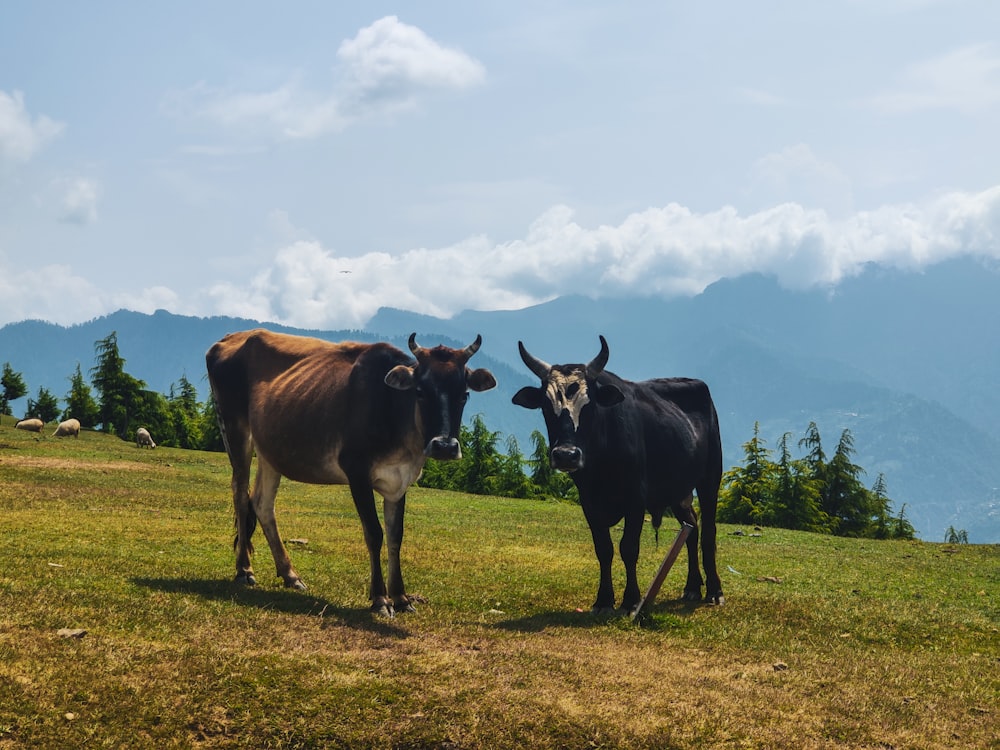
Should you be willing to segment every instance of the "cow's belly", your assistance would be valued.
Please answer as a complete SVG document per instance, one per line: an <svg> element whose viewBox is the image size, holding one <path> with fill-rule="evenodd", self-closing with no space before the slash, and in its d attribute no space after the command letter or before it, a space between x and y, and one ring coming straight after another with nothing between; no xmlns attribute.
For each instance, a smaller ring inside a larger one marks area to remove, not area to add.
<svg viewBox="0 0 1000 750"><path fill-rule="evenodd" d="M350 478L340 462L340 445L330 445L322 451L288 450L281 444L258 443L254 441L257 451L283 476L294 481L315 484L350 484ZM372 488L386 499L392 501L398 500L421 475L425 460L422 450L401 449L374 462L370 469L368 478Z"/></svg>

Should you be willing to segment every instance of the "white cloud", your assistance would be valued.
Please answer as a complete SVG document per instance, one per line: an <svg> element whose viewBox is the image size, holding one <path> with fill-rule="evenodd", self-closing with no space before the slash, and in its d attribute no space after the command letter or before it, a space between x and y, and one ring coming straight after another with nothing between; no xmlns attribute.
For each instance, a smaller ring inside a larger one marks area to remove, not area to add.
<svg viewBox="0 0 1000 750"><path fill-rule="evenodd" d="M86 224L97 222L97 206L99 198L99 186L95 181L84 178L75 178L57 181L56 189L62 194L60 220L67 223Z"/></svg>
<svg viewBox="0 0 1000 750"><path fill-rule="evenodd" d="M1000 56L991 45L981 44L967 46L937 57L914 64L905 70L896 89L873 98L870 102L875 108L889 114L904 114L916 111L938 109L954 110L969 116L1000 105Z"/></svg>
<svg viewBox="0 0 1000 750"><path fill-rule="evenodd" d="M443 47L430 38L421 29L400 22L396 16L387 16L360 31L354 38L343 42L338 51L338 58L348 66L348 79L366 106L393 108L410 104L414 95L421 90L437 88L460 89L479 84L485 78L485 70L481 64L460 51Z"/></svg>
<svg viewBox="0 0 1000 750"><path fill-rule="evenodd" d="M401 22L394 16L387 16L360 30L356 36L341 43L337 53L340 64L334 70L338 85L327 91L314 91L304 88L297 76L269 92L235 92L201 82L184 91L171 93L163 101L165 111L184 118L203 118L227 128L254 128L284 138L313 138L343 129L359 119L413 107L422 93L437 89L462 89L479 84L486 74L480 62L460 51L442 46L418 28Z"/></svg>
<svg viewBox="0 0 1000 750"><path fill-rule="evenodd" d="M465 309L515 309L574 292L593 296L694 295L719 279L756 271L774 275L787 287L829 286L858 273L869 262L913 270L962 254L1000 256L1000 191L999 187L979 193L948 193L923 206L909 205L889 206L837 220L821 210L808 210L792 202L744 216L731 207L699 214L675 203L630 215L619 225L587 229L574 222L569 208L557 205L532 224L523 240L494 245L479 237L440 249L415 249L397 256L379 253L353 257L337 256L315 241L298 241L279 250L272 264L244 288L229 283L211 288L216 312L313 328L362 327L380 306L388 306L444 317Z"/></svg>
<svg viewBox="0 0 1000 750"><path fill-rule="evenodd" d="M32 119L25 107L23 93L15 90L11 95L0 89L0 161L7 160L21 162L28 161L47 142L59 134L64 128L63 124L55 121L44 115Z"/></svg>

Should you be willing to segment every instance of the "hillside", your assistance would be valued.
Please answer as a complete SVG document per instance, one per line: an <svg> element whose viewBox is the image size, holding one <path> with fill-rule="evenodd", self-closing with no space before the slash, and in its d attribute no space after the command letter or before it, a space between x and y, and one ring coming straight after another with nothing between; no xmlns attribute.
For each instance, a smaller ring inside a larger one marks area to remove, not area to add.
<svg viewBox="0 0 1000 750"><path fill-rule="evenodd" d="M896 510L903 506L922 539L940 540L949 525L966 529L973 542L1000 542L1000 389L1000 279L1000 275L967 259L937 266L920 275L874 270L829 292L791 292L758 275L722 281L691 299L592 300L573 296L519 311L465 312L447 321L385 308L361 331L306 332L328 339L388 340L405 349L405 337L413 330L424 343L466 344L480 332L485 340L475 364L492 369L500 384L495 391L472 395L466 415L482 414L490 428L515 437L525 449L532 431L542 427L538 414L511 406L511 395L532 379L516 353L520 338L534 354L550 362L586 361L598 351L597 333L607 336L611 349L610 369L631 380L670 374L700 377L710 384L719 411L727 468L742 461L742 443L750 438L756 420L769 447L775 448L782 434L791 431L794 445L815 420L830 454L845 427L855 436L856 462L867 470L868 486L883 472ZM218 317L204 319L176 316L163 311L148 316L124 311L68 328L30 320L0 328L0 358L23 374L32 396L41 385L61 397L78 362L86 374L94 362L94 343L115 330L129 372L163 393L184 374L205 396L204 351L225 333L259 325L252 321Z"/></svg>

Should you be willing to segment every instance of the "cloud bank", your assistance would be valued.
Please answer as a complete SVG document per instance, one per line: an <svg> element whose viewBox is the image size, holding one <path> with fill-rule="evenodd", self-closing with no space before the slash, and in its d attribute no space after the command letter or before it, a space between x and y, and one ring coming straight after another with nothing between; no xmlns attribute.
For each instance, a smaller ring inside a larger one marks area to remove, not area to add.
<svg viewBox="0 0 1000 750"><path fill-rule="evenodd" d="M187 298L159 285L132 294L105 292L64 265L19 273L0 257L0 323L35 317L61 323L79 322L123 307L148 313L162 307L177 313L205 316L221 314L316 329L361 328L383 305L445 318L465 309L517 309L568 294L608 297L696 295L718 279L756 272L774 275L786 288L832 287L872 263L912 271L964 254L1000 260L1000 190L999 186L977 193L951 192L919 205L892 205L834 220L824 212L789 203L744 216L731 207L699 214L675 203L634 213L617 226L582 227L567 206L554 206L532 223L523 239L497 243L480 236L443 248L416 248L397 255L379 253L345 257L313 240L298 240L284 246L246 284L221 279Z"/></svg>

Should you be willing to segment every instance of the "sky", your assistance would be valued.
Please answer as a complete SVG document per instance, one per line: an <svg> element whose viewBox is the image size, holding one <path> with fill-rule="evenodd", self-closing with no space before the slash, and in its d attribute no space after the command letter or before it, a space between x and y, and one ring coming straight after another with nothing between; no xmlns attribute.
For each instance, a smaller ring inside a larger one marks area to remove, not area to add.
<svg viewBox="0 0 1000 750"><path fill-rule="evenodd" d="M824 2L553 1L362 3L232 1L152 3L54 1L0 5L0 325L32 318L73 325L122 309L201 316L228 315L315 329L361 328L383 305L446 318L462 310L517 309L569 294L609 297L694 295L718 279L756 271L775 275L787 288L831 287L873 262L916 271L961 254L1000 260L1000 4L992 0L828 0Z"/></svg>

